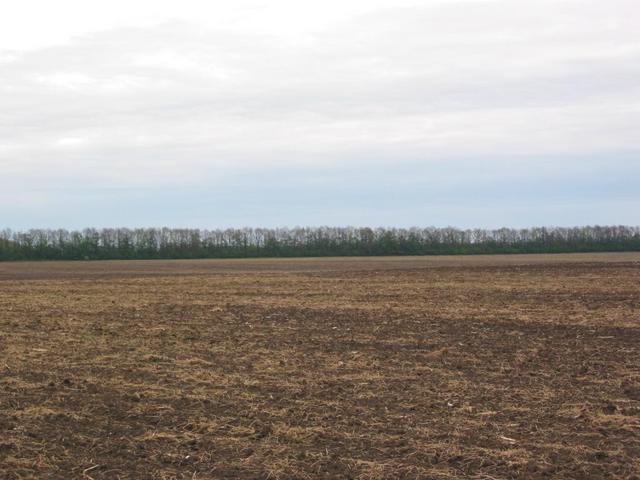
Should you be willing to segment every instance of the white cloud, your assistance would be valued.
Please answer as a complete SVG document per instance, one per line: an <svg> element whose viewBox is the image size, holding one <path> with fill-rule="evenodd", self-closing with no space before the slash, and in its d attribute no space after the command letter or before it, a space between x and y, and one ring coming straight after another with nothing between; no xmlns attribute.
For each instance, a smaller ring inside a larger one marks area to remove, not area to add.
<svg viewBox="0 0 640 480"><path fill-rule="evenodd" d="M537 158L552 157L569 169L576 167L579 155L608 155L640 149L636 127L640 121L640 8L636 1L459 1L363 0L315 2L243 0L239 2L116 0L102 3L71 0L52 2L28 0L14 4L0 18L0 190L18 182L44 190L54 181L99 187L159 185L207 185L237 173L270 168L373 164L377 162L436 162L460 176L459 159L464 158L498 170L504 166L490 159L527 156L533 169Z"/></svg>

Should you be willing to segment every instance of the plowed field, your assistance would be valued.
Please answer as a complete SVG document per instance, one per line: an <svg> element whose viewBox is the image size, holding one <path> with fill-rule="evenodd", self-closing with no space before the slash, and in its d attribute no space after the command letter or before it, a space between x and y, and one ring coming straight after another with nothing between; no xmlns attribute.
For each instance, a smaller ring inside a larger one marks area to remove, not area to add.
<svg viewBox="0 0 640 480"><path fill-rule="evenodd" d="M0 478L5 479L250 479L393 479L640 478L640 254L569 255L273 260L12 263L0 264Z"/></svg>

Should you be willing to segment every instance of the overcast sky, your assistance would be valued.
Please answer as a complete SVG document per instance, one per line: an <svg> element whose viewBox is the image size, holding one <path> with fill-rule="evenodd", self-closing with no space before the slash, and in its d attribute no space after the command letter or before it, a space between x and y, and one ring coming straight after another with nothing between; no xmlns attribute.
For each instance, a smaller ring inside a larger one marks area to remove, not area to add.
<svg viewBox="0 0 640 480"><path fill-rule="evenodd" d="M636 0L525 1L389 0L150 1L22 0L5 4L0 15L0 227L179 226L197 227L327 225L499 227L543 225L640 224L640 3Z"/></svg>

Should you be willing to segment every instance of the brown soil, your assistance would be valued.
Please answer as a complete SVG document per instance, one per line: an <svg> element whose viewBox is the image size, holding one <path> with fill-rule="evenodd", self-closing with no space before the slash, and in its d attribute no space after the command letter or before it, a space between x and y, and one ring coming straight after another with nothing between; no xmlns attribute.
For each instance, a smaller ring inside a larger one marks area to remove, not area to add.
<svg viewBox="0 0 640 480"><path fill-rule="evenodd" d="M0 479L108 479L310 478L410 479L640 478L640 254L581 255L277 260L17 263L0 264Z"/></svg>

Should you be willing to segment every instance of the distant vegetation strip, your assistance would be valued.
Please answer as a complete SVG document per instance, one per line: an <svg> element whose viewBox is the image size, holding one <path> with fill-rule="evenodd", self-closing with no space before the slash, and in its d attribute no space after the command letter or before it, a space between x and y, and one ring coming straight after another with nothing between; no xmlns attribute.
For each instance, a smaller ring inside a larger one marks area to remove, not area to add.
<svg viewBox="0 0 640 480"><path fill-rule="evenodd" d="M492 230L482 229L434 228L365 228L343 227L283 228L251 228L215 230L160 228L112 228L71 231L60 229L41 229L17 232L9 230L0 231L0 261L19 260L141 259L234 258L331 256L430 255L457 254L554 253L612 251L640 251L640 227L620 226L585 226L568 228L563 227L516 229L504 228Z"/></svg>

